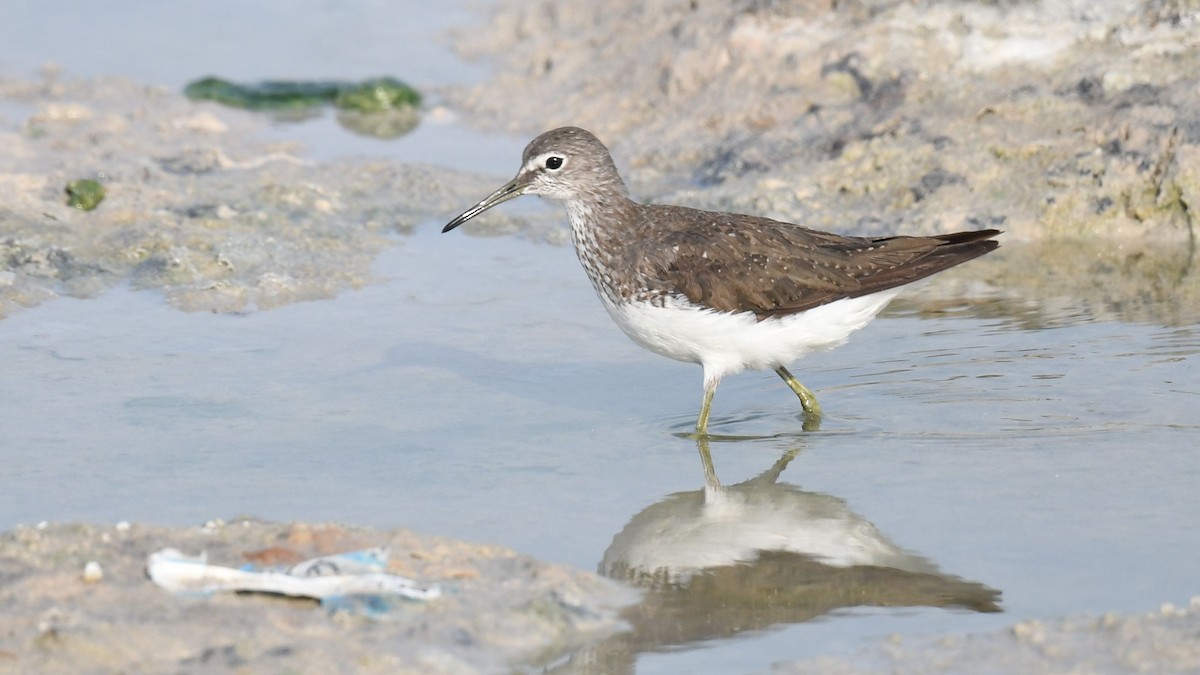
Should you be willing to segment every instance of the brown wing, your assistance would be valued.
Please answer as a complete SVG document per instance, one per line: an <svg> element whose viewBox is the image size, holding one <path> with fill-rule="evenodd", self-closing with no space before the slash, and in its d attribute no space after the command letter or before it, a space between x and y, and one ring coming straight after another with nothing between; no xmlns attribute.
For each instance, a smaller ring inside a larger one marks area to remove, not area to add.
<svg viewBox="0 0 1200 675"><path fill-rule="evenodd" d="M634 263L646 285L657 290L680 293L695 303L723 311L753 311L759 318L794 313L844 298L862 296L912 282L992 251L999 243L990 239L1000 233L996 230L982 230L927 237L847 237L768 219L661 206L647 208L648 219L638 237L647 243Z"/></svg>

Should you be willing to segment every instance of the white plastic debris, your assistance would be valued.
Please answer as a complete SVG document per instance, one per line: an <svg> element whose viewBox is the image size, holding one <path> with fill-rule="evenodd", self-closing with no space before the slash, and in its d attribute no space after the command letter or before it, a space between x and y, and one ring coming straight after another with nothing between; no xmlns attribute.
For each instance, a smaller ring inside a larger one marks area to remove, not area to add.
<svg viewBox="0 0 1200 675"><path fill-rule="evenodd" d="M357 575L385 572L389 556L389 550L385 546L328 556L315 558L297 564L287 570L290 575L303 577L341 575Z"/></svg>
<svg viewBox="0 0 1200 675"><path fill-rule="evenodd" d="M220 592L259 592L317 599L324 603L334 600L333 607L346 606L341 600L346 596L396 597L413 600L430 600L439 596L441 591L437 585L425 586L404 577L386 573L387 549L377 548L312 559L285 570L273 569L235 568L208 564L206 555L190 557L175 549L167 548L151 554L148 559L147 573L155 584L173 593L207 595Z"/></svg>

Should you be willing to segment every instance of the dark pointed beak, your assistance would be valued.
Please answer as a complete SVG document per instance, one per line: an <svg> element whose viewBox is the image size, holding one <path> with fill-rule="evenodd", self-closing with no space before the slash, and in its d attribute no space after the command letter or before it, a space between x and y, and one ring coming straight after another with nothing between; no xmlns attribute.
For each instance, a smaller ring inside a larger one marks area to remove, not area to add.
<svg viewBox="0 0 1200 675"><path fill-rule="evenodd" d="M521 176L519 175L469 209L453 219L443 227L442 233L448 232L492 207L522 195L527 182L521 180Z"/></svg>

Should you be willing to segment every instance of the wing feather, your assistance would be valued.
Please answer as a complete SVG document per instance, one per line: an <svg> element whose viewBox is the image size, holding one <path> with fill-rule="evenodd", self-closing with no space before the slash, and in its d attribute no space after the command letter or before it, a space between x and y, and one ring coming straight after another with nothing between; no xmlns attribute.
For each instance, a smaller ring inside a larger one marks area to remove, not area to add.
<svg viewBox="0 0 1200 675"><path fill-rule="evenodd" d="M670 206L646 206L635 236L645 245L630 247L628 262L651 292L682 294L694 303L728 312L751 311L761 318L799 312L843 298L856 297L907 284L979 256L997 247L998 230L981 230L926 237L891 237L873 238L836 235L770 219L724 214Z"/></svg>

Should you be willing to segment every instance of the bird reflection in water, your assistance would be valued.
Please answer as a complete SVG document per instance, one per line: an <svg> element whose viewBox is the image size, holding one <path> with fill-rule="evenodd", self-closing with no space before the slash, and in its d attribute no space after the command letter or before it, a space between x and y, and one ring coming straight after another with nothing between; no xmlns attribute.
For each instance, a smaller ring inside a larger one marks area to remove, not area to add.
<svg viewBox="0 0 1200 675"><path fill-rule="evenodd" d="M552 672L633 673L637 655L809 620L843 607L951 607L973 612L998 612L999 590L942 573L929 560L901 549L882 535L873 524L849 509L843 500L777 481L801 447L792 448L762 474L736 485L721 485L713 466L707 437L696 438L705 475L704 489L674 494L640 512L614 537L599 566L600 573L644 588L644 600L624 613L632 629L572 656Z"/></svg>

